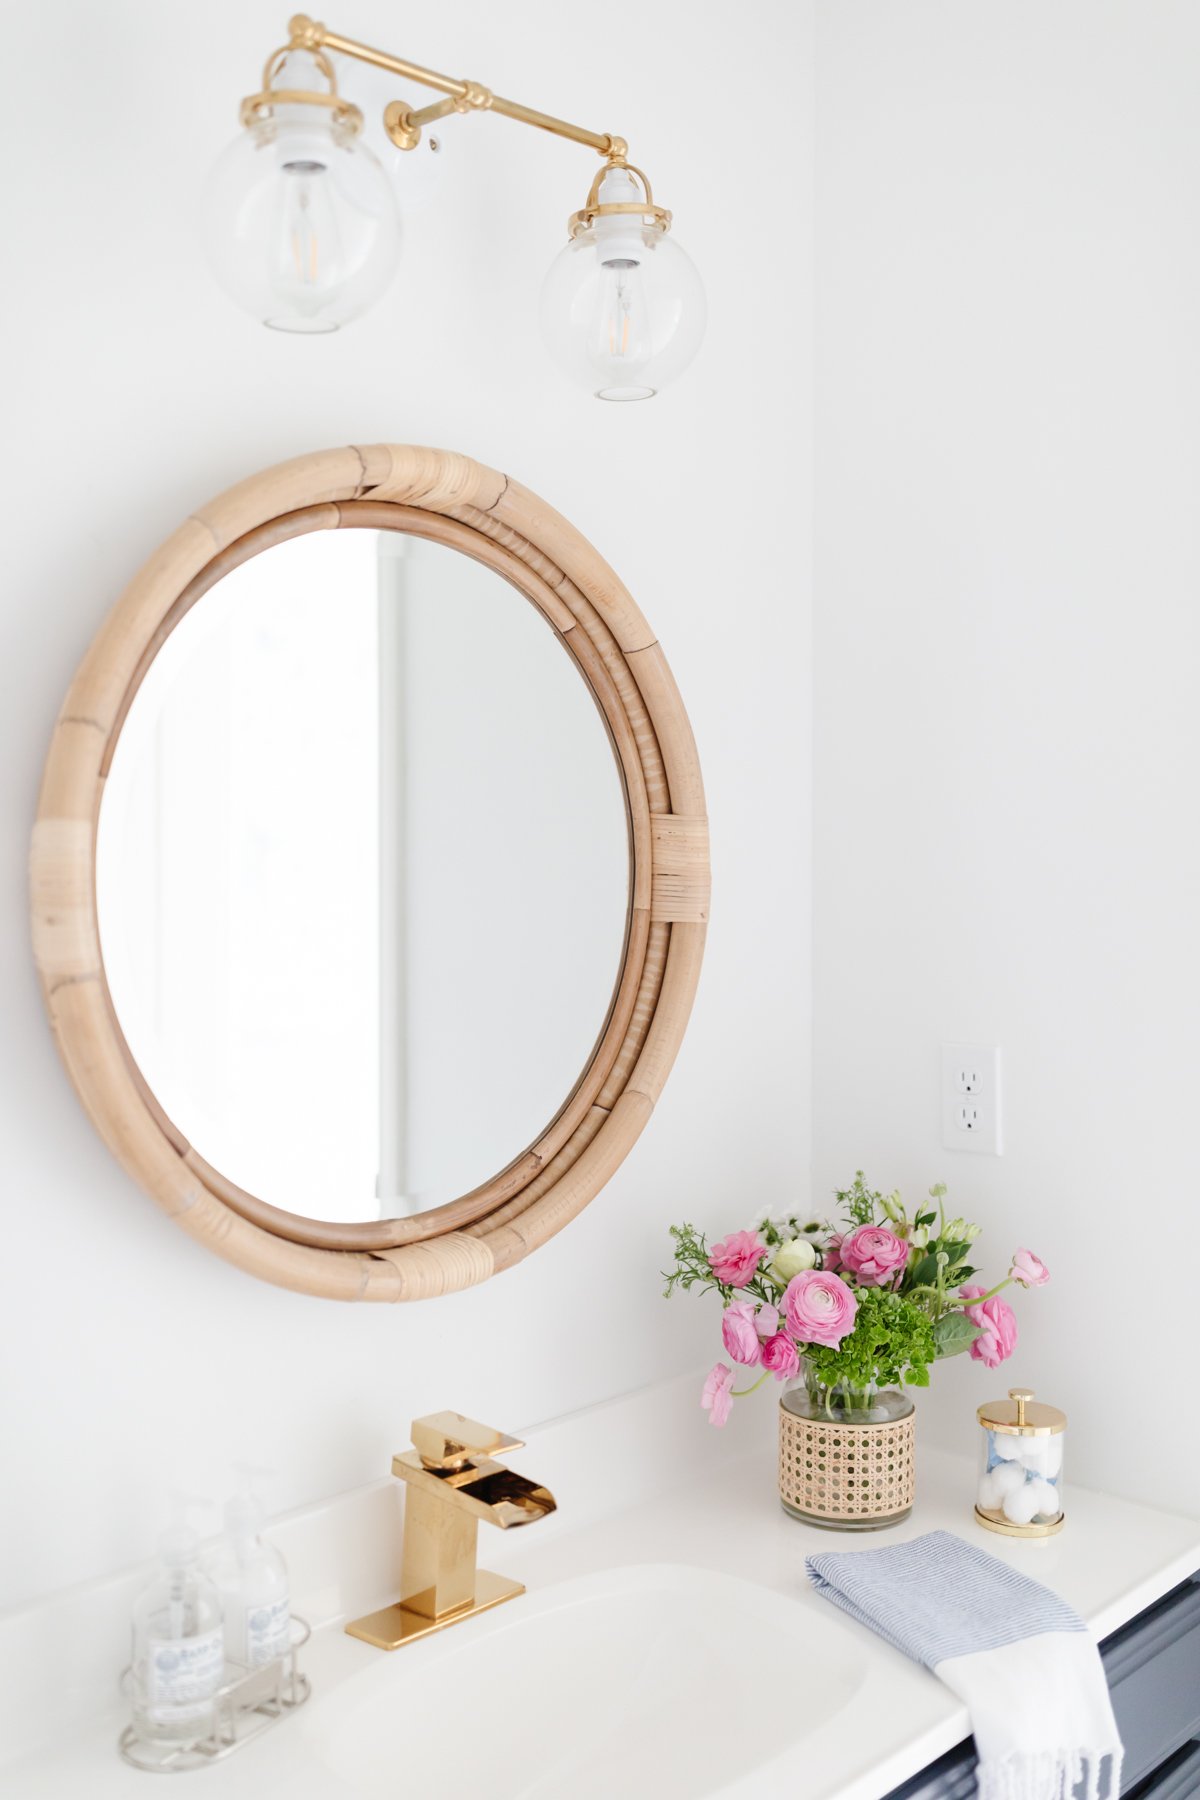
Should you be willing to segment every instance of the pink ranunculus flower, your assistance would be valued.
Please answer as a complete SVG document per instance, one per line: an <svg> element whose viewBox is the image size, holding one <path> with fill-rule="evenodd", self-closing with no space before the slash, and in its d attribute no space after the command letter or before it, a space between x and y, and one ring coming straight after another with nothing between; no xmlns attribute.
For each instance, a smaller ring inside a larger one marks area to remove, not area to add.
<svg viewBox="0 0 1200 1800"><path fill-rule="evenodd" d="M837 1273L842 1266L840 1252L843 1239L842 1234L833 1234L823 1254L823 1268L827 1271Z"/></svg>
<svg viewBox="0 0 1200 1800"><path fill-rule="evenodd" d="M786 1287L783 1299L787 1329L798 1344L813 1343L836 1349L853 1327L859 1305L852 1291L839 1276L827 1270L810 1270L797 1275Z"/></svg>
<svg viewBox="0 0 1200 1800"><path fill-rule="evenodd" d="M722 1319L722 1334L725 1350L737 1362L744 1365L757 1365L760 1359L760 1341L755 1322L755 1304L749 1301L733 1303L724 1311Z"/></svg>
<svg viewBox="0 0 1200 1800"><path fill-rule="evenodd" d="M759 1306L754 1322L757 1333L760 1338L767 1338L776 1334L779 1329L779 1316L778 1309L773 1305L765 1303Z"/></svg>
<svg viewBox="0 0 1200 1800"><path fill-rule="evenodd" d="M839 1252L842 1267L852 1273L862 1286L883 1286L907 1265L909 1245L886 1227L863 1225L844 1237Z"/></svg>
<svg viewBox="0 0 1200 1800"><path fill-rule="evenodd" d="M767 1247L755 1232L742 1230L731 1234L708 1252L708 1260L718 1281L731 1286L742 1286L753 1276L767 1253Z"/></svg>
<svg viewBox="0 0 1200 1800"><path fill-rule="evenodd" d="M1014 1253L1009 1277L1027 1288L1043 1287L1050 1280L1050 1274L1045 1264L1031 1250L1020 1248Z"/></svg>
<svg viewBox="0 0 1200 1800"><path fill-rule="evenodd" d="M723 1427L728 1420L732 1407L732 1387L734 1378L732 1370L724 1363L717 1363L706 1378L702 1391L701 1406L710 1413L710 1426Z"/></svg>
<svg viewBox="0 0 1200 1800"><path fill-rule="evenodd" d="M784 1332L779 1332L766 1340L762 1347L762 1366L775 1374L777 1381L793 1377L798 1373L800 1360L795 1344Z"/></svg>
<svg viewBox="0 0 1200 1800"><path fill-rule="evenodd" d="M980 1335L970 1344L970 1356L990 1369L995 1368L1010 1357L1017 1343L1018 1332L1016 1318L1010 1307L997 1295L978 1305L967 1305L964 1309L966 1316L980 1328ZM987 1292L985 1288L975 1285L960 1287L960 1297L965 1300L977 1299Z"/></svg>

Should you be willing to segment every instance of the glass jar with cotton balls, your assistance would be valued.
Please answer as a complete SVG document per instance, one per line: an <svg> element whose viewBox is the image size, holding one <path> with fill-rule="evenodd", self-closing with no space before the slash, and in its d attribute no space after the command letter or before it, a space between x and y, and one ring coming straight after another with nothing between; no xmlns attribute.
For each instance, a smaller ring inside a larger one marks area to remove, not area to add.
<svg viewBox="0 0 1200 1800"><path fill-rule="evenodd" d="M976 1520L988 1529L1016 1537L1044 1537L1058 1532L1064 1523L1063 1479L1066 1415L1057 1408L1035 1400L1032 1389L1012 1388L1007 1400L986 1403L978 1408L977 1416L981 1429L980 1460L975 1509Z"/></svg>

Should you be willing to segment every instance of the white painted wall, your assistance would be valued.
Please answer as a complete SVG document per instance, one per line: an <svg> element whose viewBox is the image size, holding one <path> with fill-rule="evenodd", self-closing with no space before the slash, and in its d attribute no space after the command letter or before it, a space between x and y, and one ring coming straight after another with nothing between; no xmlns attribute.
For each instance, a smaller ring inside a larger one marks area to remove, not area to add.
<svg viewBox="0 0 1200 1800"><path fill-rule="evenodd" d="M1071 1415L1068 1476L1181 1511L1200 1511L1200 1439L1188 1427L1193 1388L1198 1227L1193 1124L1200 1081L1200 834L1196 829L1200 427L1200 9L1182 0L828 0L818 8L819 101L815 941L815 1191L826 1192L856 1167L914 1191L945 1177L955 1209L980 1218L996 1275L1015 1244L1033 1245L1053 1268L1053 1287L1018 1299L1021 1339L1014 1361L994 1376L965 1361L944 1370L924 1413L932 1433L960 1447L972 1437L974 1404L1024 1381ZM1004 1045L1008 1148L1000 1161L941 1150L936 1049L944 1037Z"/></svg>
<svg viewBox="0 0 1200 1800"><path fill-rule="evenodd" d="M148 0L51 0L13 15L5 42L19 70L0 124L5 157L3 546L2 863L4 1238L0 1300L0 1427L5 1453L0 1605L130 1562L150 1546L171 1483L218 1493L238 1457L276 1470L263 1495L274 1511L382 1473L415 1413L448 1404L513 1428L698 1363L712 1335L705 1309L659 1301L667 1222L685 1214L716 1225L802 1183L808 1160L808 631L811 468L811 6L768 0L742 12L732 50L724 6L662 0L638 8L636 53L560 0L471 1L403 16L381 0L344 0L336 25L629 137L709 286L710 341L689 379L647 407L607 408L563 386L536 337L539 282L593 173L590 155L493 118L448 121L437 197L408 207L404 272L387 302L344 334L308 342L270 335L231 309L209 280L194 232L199 188L289 11L275 0L212 0L202 17ZM101 618L139 564L190 508L256 468L324 444L389 438L446 445L510 469L579 524L625 577L666 645L695 725L707 778L716 854L715 920L694 1024L654 1121L625 1168L572 1230L488 1288L409 1309L346 1308L269 1289L197 1249L118 1171L79 1110L46 1032L28 950L24 864L42 757L69 676ZM728 131L731 99L768 67L788 70L788 102ZM394 87L359 70L345 82L378 113ZM704 148L713 121L722 126L720 153Z"/></svg>

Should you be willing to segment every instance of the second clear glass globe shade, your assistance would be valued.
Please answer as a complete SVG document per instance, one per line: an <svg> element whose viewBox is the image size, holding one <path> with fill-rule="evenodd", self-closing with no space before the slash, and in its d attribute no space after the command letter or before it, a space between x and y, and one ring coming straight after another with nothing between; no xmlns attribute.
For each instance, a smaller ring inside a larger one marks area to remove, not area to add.
<svg viewBox="0 0 1200 1800"><path fill-rule="evenodd" d="M397 266L399 242L398 214L392 184L376 156L319 106L280 106L272 115L243 130L215 165L204 198L204 242L215 276L232 299L262 322L279 330L314 333L333 331L368 309L388 287Z"/></svg>
<svg viewBox="0 0 1200 1800"><path fill-rule="evenodd" d="M692 260L661 226L622 222L620 237L597 230L608 221L597 220L569 242L551 265L543 287L541 305L542 332L547 347L568 377L603 400L624 401L650 398L688 365L701 344L706 324L706 303L702 283Z"/></svg>

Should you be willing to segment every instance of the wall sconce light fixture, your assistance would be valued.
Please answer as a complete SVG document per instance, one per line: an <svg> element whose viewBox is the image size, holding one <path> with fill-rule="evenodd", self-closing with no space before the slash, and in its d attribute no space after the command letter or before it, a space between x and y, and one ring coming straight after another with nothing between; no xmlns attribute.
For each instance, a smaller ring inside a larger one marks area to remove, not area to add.
<svg viewBox="0 0 1200 1800"><path fill-rule="evenodd" d="M214 167L205 201L205 241L215 275L230 297L269 327L292 332L329 332L356 318L383 295L399 259L399 220L393 185L379 161L361 141L363 113L339 93L330 51L358 59L440 92L442 98L418 110L397 99L385 107L384 126L393 144L405 152L416 148L426 127L454 113L493 111L594 149L604 159L584 203L568 222L568 241L552 264L543 287L541 314L546 345L568 375L602 399L649 399L690 362L703 338L706 314L703 287L691 259L668 234L672 215L655 202L648 178L628 161L624 138L590 131L503 98L473 81L457 80L341 36L302 14L290 20L288 44L268 58L260 91L241 102L242 131Z"/></svg>

